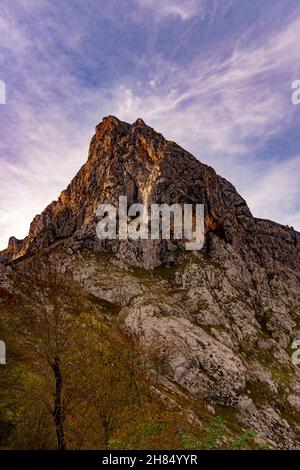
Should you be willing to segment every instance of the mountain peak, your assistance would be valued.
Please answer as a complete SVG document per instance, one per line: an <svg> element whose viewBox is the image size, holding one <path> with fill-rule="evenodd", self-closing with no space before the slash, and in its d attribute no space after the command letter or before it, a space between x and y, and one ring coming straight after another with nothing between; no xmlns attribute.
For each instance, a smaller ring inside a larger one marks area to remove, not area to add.
<svg viewBox="0 0 300 470"><path fill-rule="evenodd" d="M137 118L133 125L136 126L146 127L146 125L142 118Z"/></svg>
<svg viewBox="0 0 300 470"><path fill-rule="evenodd" d="M97 125L95 134L92 138L87 161L58 199L49 205L40 215L35 217L30 227L29 235L22 241L11 240L8 249L0 257L4 263L49 247L53 244L65 240L72 248L89 247L93 249L104 249L101 243L96 236L96 207L102 203L116 203L120 195L127 195L129 205L136 202L148 205L155 203L205 204L206 252L211 253L222 245L225 252L230 245L234 250L247 255L249 259L257 259L264 264L273 263L275 259L290 267L296 266L299 261L300 234L267 221L261 221L253 217L246 203L229 182L217 175L213 169L202 163L175 143L170 142L139 118L132 124L125 123L114 116L107 116ZM138 257L125 249L126 255L136 263L143 266L156 266L167 260L170 254L166 245L163 241L155 246L149 242L137 247ZM109 249L119 250L119 242L109 244Z"/></svg>
<svg viewBox="0 0 300 470"><path fill-rule="evenodd" d="M133 125L123 121L114 116L110 115L103 118L101 122L96 126L96 138L100 138L104 135L118 133L119 136L132 130L133 132L137 131L146 130L150 130L154 133L156 132L151 128L144 122L142 118L137 118Z"/></svg>
<svg viewBox="0 0 300 470"><path fill-rule="evenodd" d="M103 124L111 126L118 125L121 121L116 117L112 115L108 115L110 116L103 117L102 122Z"/></svg>
<svg viewBox="0 0 300 470"><path fill-rule="evenodd" d="M113 306L113 318L118 310L118 321L144 343L151 345L151 339L155 339L155 349L162 354L164 385L170 380L172 395L177 388L181 401L183 389L191 396L208 398L219 405L232 406L249 429L259 429L274 442L284 443L291 448L300 440L285 420L286 414L278 415L278 390L285 390L285 408L288 413L299 413L299 398L297 380L291 381L292 361L286 352L299 327L300 233L271 221L254 218L244 200L237 192L233 185L176 144L167 140L139 118L131 125L112 116L107 116L97 127L91 141L88 159L61 195L31 222L29 234L24 240L10 239L9 247L0 254L0 290L5 293L9 284L8 278L22 266L28 269L29 258L35 263L43 262L45 253L54 262L58 272L70 273L86 292L98 298L101 304ZM154 204L204 204L205 242L203 249L192 253L185 250L185 240L148 239L144 240L98 239L96 229L99 219L96 213L98 205L108 203L118 207L120 196L127 196L128 207L133 203ZM266 412L260 407L263 399ZM150 275L144 269L154 271ZM258 399L257 390L262 391Z"/></svg>
<svg viewBox="0 0 300 470"><path fill-rule="evenodd" d="M96 126L96 137L100 137L103 135L111 132L118 128L118 127L126 125L128 128L129 124L121 122L117 117L110 115L108 116L103 118L101 122Z"/></svg>

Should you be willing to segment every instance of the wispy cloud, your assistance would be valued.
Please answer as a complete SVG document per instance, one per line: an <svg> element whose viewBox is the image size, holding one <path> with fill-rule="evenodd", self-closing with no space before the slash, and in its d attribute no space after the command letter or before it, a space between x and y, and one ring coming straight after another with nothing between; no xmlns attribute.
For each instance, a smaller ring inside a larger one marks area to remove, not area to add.
<svg viewBox="0 0 300 470"><path fill-rule="evenodd" d="M267 42L252 41L249 47L236 47L228 58L224 60L221 54L214 54L211 58L182 67L157 60L153 68L153 77L150 84L151 89L144 89L145 83L140 90L138 86L133 89L122 86L115 90L117 105L117 112L128 119L132 119L139 110L146 117L164 128L169 135L174 134L182 142L187 140L210 155L219 153L225 154L241 154L260 146L274 135L286 128L297 114L297 109L291 105L290 77L296 74L299 69L298 62L297 34L300 27L300 17L289 24L287 29L272 34Z"/></svg>
<svg viewBox="0 0 300 470"><path fill-rule="evenodd" d="M256 208L256 212L263 218L276 219L289 225L299 228L300 212L298 204L300 196L300 155L280 163L270 163L263 173L262 177L257 181L253 183L253 187L248 189L245 195L250 205Z"/></svg>
<svg viewBox="0 0 300 470"><path fill-rule="evenodd" d="M152 10L156 17L159 19L166 16L172 15L179 16L182 20L186 20L190 18L203 9L207 2L204 0L184 0L186 1L178 0L136 0L137 3L144 8Z"/></svg>
<svg viewBox="0 0 300 470"><path fill-rule="evenodd" d="M285 135L300 119L300 109L291 104L291 81L300 77L298 39L300 11L293 11L281 18L280 1L273 3L272 14L278 17L279 26L270 25L258 33L255 21L238 34L228 33L234 17L233 11L243 15L239 2L229 2L211 1L128 0L128 16L124 15L125 3L117 0L102 2L75 0L73 7L63 6L57 1L4 1L1 5L0 29L3 39L0 50L3 66L0 70L7 78L8 97L7 105L0 107L1 118L0 169L5 176L0 187L0 243L3 247L11 234L21 237L27 233L31 219L59 194L86 159L88 143L94 126L107 114L115 114L124 120L133 121L139 116L170 139L178 142L232 181L247 199L254 215L270 218L300 228L299 155L295 142L290 142L287 153L278 155L268 143ZM173 48L165 50L161 40L169 41L165 34L165 28L178 39ZM197 42L199 31L205 35L205 44ZM184 50L190 53L188 61Z"/></svg>

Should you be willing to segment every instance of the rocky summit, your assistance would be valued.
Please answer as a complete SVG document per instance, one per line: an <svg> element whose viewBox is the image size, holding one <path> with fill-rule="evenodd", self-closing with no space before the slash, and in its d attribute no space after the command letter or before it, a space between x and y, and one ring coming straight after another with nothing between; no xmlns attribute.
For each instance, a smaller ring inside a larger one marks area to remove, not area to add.
<svg viewBox="0 0 300 470"><path fill-rule="evenodd" d="M8 248L0 253L0 284L7 289L17 267L46 253L55 260L60 271L69 275L86 291L108 305L107 316L117 316L120 323L144 344L155 342L166 366L156 371L159 378L161 399L175 404L184 395L202 399L212 414L221 410L243 429L256 431L258 440L275 449L300 448L300 371L291 358L294 351L290 348L300 331L300 232L274 222L253 217L245 201L237 192L232 184L175 143L167 140L139 119L131 125L109 115L98 125L91 142L87 161L60 196L32 221L28 235L24 240L10 239ZM180 242L163 240L99 240L96 235L98 204L108 203L117 204L118 197L127 195L128 203L204 204L205 222L205 244L200 252L186 252Z"/></svg>

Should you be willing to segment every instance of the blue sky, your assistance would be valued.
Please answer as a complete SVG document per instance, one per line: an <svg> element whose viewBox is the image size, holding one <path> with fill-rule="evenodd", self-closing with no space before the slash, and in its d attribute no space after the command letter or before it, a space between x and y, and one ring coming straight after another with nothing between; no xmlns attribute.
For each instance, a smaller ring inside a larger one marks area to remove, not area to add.
<svg viewBox="0 0 300 470"><path fill-rule="evenodd" d="M87 158L88 145L95 126L106 115L112 114L131 123L139 116L169 139L177 142L232 182L247 201L255 216L268 218L300 229L300 106L293 105L291 99L291 83L300 78L300 0L23 0L0 0L0 79L6 83L7 98L5 105L0 105L0 167L1 175L0 198L0 248L6 246L9 235L24 237L34 216L59 195Z"/></svg>

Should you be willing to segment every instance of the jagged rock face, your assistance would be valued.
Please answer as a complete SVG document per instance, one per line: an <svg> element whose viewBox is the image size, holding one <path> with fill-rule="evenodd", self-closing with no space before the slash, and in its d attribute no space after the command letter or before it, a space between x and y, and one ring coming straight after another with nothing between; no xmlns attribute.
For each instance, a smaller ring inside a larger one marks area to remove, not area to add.
<svg viewBox="0 0 300 470"><path fill-rule="evenodd" d="M41 215L36 216L31 224L29 234L23 242L12 238L6 251L2 253L2 261L6 262L47 247L60 240L73 236L72 245L90 247L94 248L101 245L96 236L96 209L99 203L117 203L119 195L127 195L129 204L140 202L148 205L152 203L204 203L205 209L206 241L206 251L213 252L220 239L232 246L246 258L251 258L264 265L269 265L272 270L276 260L293 269L299 267L300 251L300 234L293 230L268 221L262 221L253 218L245 202L230 183L217 175L213 169L203 164L176 144L165 139L139 119L132 126L111 116L104 119L96 128L96 132L91 141L88 159L67 188L60 196L58 200L50 204ZM146 241L128 249L128 244L117 243L117 249L133 262L150 268L167 260L167 244ZM116 244L108 243L105 248L111 248Z"/></svg>
<svg viewBox="0 0 300 470"><path fill-rule="evenodd" d="M49 248L62 271L69 273L93 295L117 307L120 321L144 342L149 343L154 340L161 354L166 356L167 368L161 375L162 382L174 392L186 391L220 405L231 407L237 414L236 418L245 428L254 429L275 448L300 448L299 420L300 402L299 369L292 364L289 348L300 327L300 234L292 229L267 220L255 219L233 186L176 144L166 140L138 119L132 126L109 116L98 125L91 142L88 160L56 202L51 203L42 214L33 220L28 237L23 241L11 239L8 249L0 254L0 260L6 264L13 260L23 262L21 258ZM181 250L170 250L165 242L147 240L138 243L118 242L101 243L96 236L96 209L99 203L117 203L119 195L127 195L129 203L203 203L205 207L205 246L201 252L182 254ZM166 277L160 273L160 264L171 260L176 269ZM6 282L14 267L12 262L10 267L1 267L0 284ZM110 262L103 255L103 249L113 252ZM134 266L150 268L140 275Z"/></svg>

